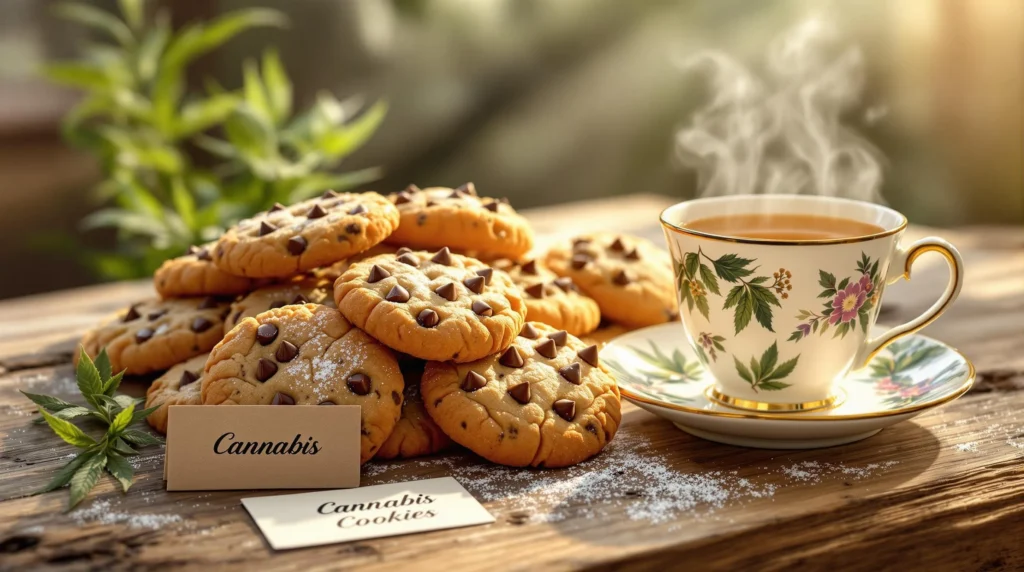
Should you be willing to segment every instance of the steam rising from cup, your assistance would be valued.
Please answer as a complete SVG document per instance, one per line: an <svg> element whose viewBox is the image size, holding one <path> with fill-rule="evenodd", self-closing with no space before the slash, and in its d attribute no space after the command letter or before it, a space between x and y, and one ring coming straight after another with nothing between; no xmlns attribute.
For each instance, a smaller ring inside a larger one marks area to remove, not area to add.
<svg viewBox="0 0 1024 572"><path fill-rule="evenodd" d="M815 18L804 22L772 41L767 51L763 80L733 58L718 51L701 52L683 61L684 69L708 73L712 96L710 102L694 114L691 122L676 134L678 156L686 165L697 168L700 196L765 193L812 194L852 198L868 201L881 201L882 155L869 141L841 122L843 116L858 105L864 84L864 57L858 46L842 46L836 28Z"/></svg>

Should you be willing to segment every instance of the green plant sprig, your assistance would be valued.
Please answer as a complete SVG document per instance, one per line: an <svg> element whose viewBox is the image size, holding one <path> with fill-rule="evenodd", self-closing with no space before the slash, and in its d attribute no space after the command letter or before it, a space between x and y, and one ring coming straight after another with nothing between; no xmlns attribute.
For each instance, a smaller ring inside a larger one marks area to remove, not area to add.
<svg viewBox="0 0 1024 572"><path fill-rule="evenodd" d="M70 484L69 510L79 504L98 481L105 468L120 484L124 492L128 491L133 481L135 471L125 457L139 454L134 447L162 444L164 440L145 431L130 427L144 419L159 407L136 409L141 401L126 395L114 395L123 378L124 371L112 375L110 360L104 348L93 362L82 348L76 370L77 386L87 405L77 405L52 396L21 392L38 406L42 418L60 439L82 450L74 458L58 471L47 485L35 494L52 491ZM98 420L107 426L103 436L97 441L70 421L77 418L89 418Z"/></svg>

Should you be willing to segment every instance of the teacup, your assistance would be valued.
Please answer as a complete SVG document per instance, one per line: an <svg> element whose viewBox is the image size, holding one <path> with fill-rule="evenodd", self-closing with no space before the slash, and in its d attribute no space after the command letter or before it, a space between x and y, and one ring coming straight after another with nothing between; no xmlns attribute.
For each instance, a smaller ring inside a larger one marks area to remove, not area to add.
<svg viewBox="0 0 1024 572"><path fill-rule="evenodd" d="M681 320L692 345L716 381L708 396L731 407L761 411L799 411L834 406L842 395L838 385L852 369L863 367L874 355L894 340L919 330L936 319L958 295L963 281L963 262L957 250L943 239L930 237L906 245L901 242L908 220L897 211L880 205L838 198L795 195L745 195L691 200L667 208L660 217L674 265ZM690 229L685 225L703 218L746 214L789 214L844 218L880 227L880 231L865 235L811 240L749 238ZM875 338L867 336L876 320L884 287L902 278L909 280L914 261L924 252L942 253L950 267L950 277L943 296L920 316Z"/></svg>

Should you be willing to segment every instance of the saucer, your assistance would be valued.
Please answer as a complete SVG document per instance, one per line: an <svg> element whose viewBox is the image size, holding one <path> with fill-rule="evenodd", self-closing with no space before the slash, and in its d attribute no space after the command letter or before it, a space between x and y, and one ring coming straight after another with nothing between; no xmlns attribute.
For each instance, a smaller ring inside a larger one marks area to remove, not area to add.
<svg viewBox="0 0 1024 572"><path fill-rule="evenodd" d="M801 449L834 446L853 442L872 436L884 428L956 399L969 390L975 379L974 365L958 350L926 336L909 335L893 343L877 354L865 368L852 372L841 384L844 399L833 408L797 413L764 413L735 409L712 400L713 378L705 370L680 325L669 323L633 331L616 338L602 349L601 360L615 376L623 397L636 405L672 422L681 430L701 438L732 445L774 449Z"/></svg>

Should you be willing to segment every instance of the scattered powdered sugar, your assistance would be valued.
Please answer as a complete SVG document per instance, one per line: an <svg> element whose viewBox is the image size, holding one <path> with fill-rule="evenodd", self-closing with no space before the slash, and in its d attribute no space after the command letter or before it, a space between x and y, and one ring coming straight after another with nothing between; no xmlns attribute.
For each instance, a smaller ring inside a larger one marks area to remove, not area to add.
<svg viewBox="0 0 1024 572"><path fill-rule="evenodd" d="M152 514L119 512L113 509L109 500L97 500L87 507L73 511L69 514L79 525L90 523L97 523L106 525L115 524L126 524L132 528L158 529L171 524L183 522L182 516L171 514Z"/></svg>
<svg viewBox="0 0 1024 572"><path fill-rule="evenodd" d="M1006 444L1015 449L1024 450L1024 440L1020 441L1016 441L1011 438L1006 439Z"/></svg>
<svg viewBox="0 0 1024 572"><path fill-rule="evenodd" d="M870 463L866 465L853 467L838 463L832 463L817 461L802 461L781 469L782 474L795 481L802 482L820 482L823 477L830 477L841 476L848 479L864 479L879 471L888 469L898 464L898 461L888 461L877 463Z"/></svg>
<svg viewBox="0 0 1024 572"><path fill-rule="evenodd" d="M978 452L978 443L974 441L970 442L958 444L954 447L956 451L961 452Z"/></svg>

